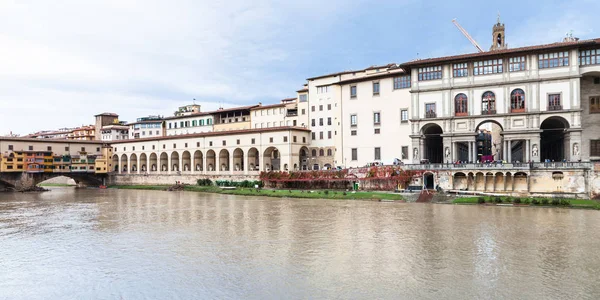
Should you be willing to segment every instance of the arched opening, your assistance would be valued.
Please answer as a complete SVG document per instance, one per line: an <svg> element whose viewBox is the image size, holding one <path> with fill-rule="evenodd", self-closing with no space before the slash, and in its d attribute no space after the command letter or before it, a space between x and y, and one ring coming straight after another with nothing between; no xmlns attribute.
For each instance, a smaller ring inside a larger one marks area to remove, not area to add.
<svg viewBox="0 0 600 300"><path fill-rule="evenodd" d="M324 164L324 169L326 170L330 170L332 169L332 165L328 163Z"/></svg>
<svg viewBox="0 0 600 300"><path fill-rule="evenodd" d="M485 187L484 182L485 184L484 174L480 172L476 173L475 175L474 190L479 191L483 191Z"/></svg>
<svg viewBox="0 0 600 300"><path fill-rule="evenodd" d="M508 172L505 174L504 189L506 191L512 191L513 189L513 177L512 173Z"/></svg>
<svg viewBox="0 0 600 300"><path fill-rule="evenodd" d="M317 156L317 150L316 149L312 149L311 153L312 155L310 156L315 157Z"/></svg>
<svg viewBox="0 0 600 300"><path fill-rule="evenodd" d="M325 154L324 149L320 149L319 152L319 156L324 156L324 152Z"/></svg>
<svg viewBox="0 0 600 300"><path fill-rule="evenodd" d="M442 128L436 124L428 124L423 127L423 132L425 143L424 147L425 151L423 158L427 160L431 163L443 163L443 138L440 136L443 132Z"/></svg>
<svg viewBox="0 0 600 300"><path fill-rule="evenodd" d="M195 163L194 170L197 171L203 171L203 153L199 150L198 150L194 152L194 165Z"/></svg>
<svg viewBox="0 0 600 300"><path fill-rule="evenodd" d="M242 149L238 148L236 148L233 153L233 161L234 171L244 171L244 154Z"/></svg>
<svg viewBox="0 0 600 300"><path fill-rule="evenodd" d="M171 154L170 167L171 165L171 171L175 172L179 172L180 171L179 160L179 153L175 151L174 150Z"/></svg>
<svg viewBox="0 0 600 300"><path fill-rule="evenodd" d="M567 131L569 127L568 121L561 117L554 116L547 119L542 122L540 128L542 132L540 135L540 159L545 162L560 161L567 158L565 147L566 147ZM536 149L532 148L532 153L535 153Z"/></svg>
<svg viewBox="0 0 600 300"><path fill-rule="evenodd" d="M249 170L258 171L259 169L260 164L259 159L259 153L257 149L253 147L248 150L248 160Z"/></svg>
<svg viewBox="0 0 600 300"><path fill-rule="evenodd" d="M456 173L455 172L453 179L453 189L458 190L467 190L468 188L468 184L467 177L464 173L460 172Z"/></svg>
<svg viewBox="0 0 600 300"><path fill-rule="evenodd" d="M127 157L124 153L122 156L121 154L121 169L123 173L127 173L128 171L128 162Z"/></svg>
<svg viewBox="0 0 600 300"><path fill-rule="evenodd" d="M137 155L135 153L130 155L130 171L133 172L137 172Z"/></svg>
<svg viewBox="0 0 600 300"><path fill-rule="evenodd" d="M434 174L429 172L423 174L423 183L424 189L431 190L433 190L435 187Z"/></svg>
<svg viewBox="0 0 600 300"><path fill-rule="evenodd" d="M516 89L511 92L511 111L512 113L516 113L525 112L525 94L523 90L521 89Z"/></svg>
<svg viewBox="0 0 600 300"><path fill-rule="evenodd" d="M145 153L141 153L143 154L140 154L140 171L142 172L146 172L148 171L147 160L148 157L147 156Z"/></svg>
<svg viewBox="0 0 600 300"><path fill-rule="evenodd" d="M303 170L307 170L308 168L308 151L309 151L307 147L303 147L300 149L299 156L299 161L300 169Z"/></svg>
<svg viewBox="0 0 600 300"><path fill-rule="evenodd" d="M167 153L162 152L160 156L160 171L163 172L167 172L169 169L169 164L168 157Z"/></svg>
<svg viewBox="0 0 600 300"><path fill-rule="evenodd" d="M489 172L485 174L485 184L484 191L493 191L494 189L495 177L493 173Z"/></svg>
<svg viewBox="0 0 600 300"><path fill-rule="evenodd" d="M468 99L466 95L464 93L460 93L455 96L455 116L467 116L468 114Z"/></svg>
<svg viewBox="0 0 600 300"><path fill-rule="evenodd" d="M275 147L268 147L264 152L263 159L265 166L265 171L279 171L280 169L280 155L278 149Z"/></svg>
<svg viewBox="0 0 600 300"><path fill-rule="evenodd" d="M222 171L228 171L230 170L229 159L230 155L228 150L224 149L222 149L219 154L219 170Z"/></svg>
<svg viewBox="0 0 600 300"><path fill-rule="evenodd" d="M207 156L207 171L212 171L210 172L217 170L215 169L216 163L216 155L215 151L211 149L212 150L208 150L206 154Z"/></svg>
<svg viewBox="0 0 600 300"><path fill-rule="evenodd" d="M182 154L182 171L188 172L191 171L191 155L189 151L184 151Z"/></svg>
<svg viewBox="0 0 600 300"><path fill-rule="evenodd" d="M484 115L496 114L495 95L492 91L486 91L482 96L482 101L481 114Z"/></svg>
<svg viewBox="0 0 600 300"><path fill-rule="evenodd" d="M514 191L519 191L523 192L528 190L527 174L522 172L516 172L514 176L514 181L513 185L514 187Z"/></svg>
<svg viewBox="0 0 600 300"><path fill-rule="evenodd" d="M118 154L117 156L116 154L112 156L112 170L116 172L120 171L119 170L119 161Z"/></svg>
<svg viewBox="0 0 600 300"><path fill-rule="evenodd" d="M149 168L151 172L155 172L158 171L158 161L157 154L155 153L151 153L150 156L150 164Z"/></svg>
<svg viewBox="0 0 600 300"><path fill-rule="evenodd" d="M477 162L488 162L502 160L503 156L502 149L503 151L503 128L498 122L491 120L487 121L484 121L479 124L476 129L475 143L476 159Z"/></svg>
<svg viewBox="0 0 600 300"><path fill-rule="evenodd" d="M504 189L505 181L504 174L500 172L496 172L495 174L494 181L494 191L503 191Z"/></svg>
<svg viewBox="0 0 600 300"><path fill-rule="evenodd" d="M327 149L327 156L332 156L332 149Z"/></svg>

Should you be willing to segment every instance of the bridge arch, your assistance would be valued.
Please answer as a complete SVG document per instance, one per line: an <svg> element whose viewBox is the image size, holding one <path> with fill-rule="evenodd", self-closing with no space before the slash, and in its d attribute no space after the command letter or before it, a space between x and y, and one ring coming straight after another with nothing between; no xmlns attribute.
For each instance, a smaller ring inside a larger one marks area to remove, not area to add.
<svg viewBox="0 0 600 300"><path fill-rule="evenodd" d="M264 170L267 171L276 171L280 170L280 155L279 150L275 147L268 147L264 152Z"/></svg>
<svg viewBox="0 0 600 300"><path fill-rule="evenodd" d="M240 148L236 148L233 153L233 165L234 171L244 171L244 153L242 149Z"/></svg>
<svg viewBox="0 0 600 300"><path fill-rule="evenodd" d="M119 156L116 154L115 153L112 157L112 165L113 167L111 171L118 172L119 170L120 163Z"/></svg>

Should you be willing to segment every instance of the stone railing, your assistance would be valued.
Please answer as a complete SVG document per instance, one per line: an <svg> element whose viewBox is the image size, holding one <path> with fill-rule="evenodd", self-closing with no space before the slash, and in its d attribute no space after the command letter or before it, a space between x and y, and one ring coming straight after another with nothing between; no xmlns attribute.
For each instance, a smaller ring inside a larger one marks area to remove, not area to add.
<svg viewBox="0 0 600 300"><path fill-rule="evenodd" d="M537 163L533 163L533 168L536 169L591 169L592 167L592 163L590 162L535 162Z"/></svg>
<svg viewBox="0 0 600 300"><path fill-rule="evenodd" d="M409 170L450 170L473 169L503 169L510 170L508 169L528 170L530 169L530 165L526 163L467 163L463 164L443 163L437 164L431 163L433 164L406 164L400 167Z"/></svg>

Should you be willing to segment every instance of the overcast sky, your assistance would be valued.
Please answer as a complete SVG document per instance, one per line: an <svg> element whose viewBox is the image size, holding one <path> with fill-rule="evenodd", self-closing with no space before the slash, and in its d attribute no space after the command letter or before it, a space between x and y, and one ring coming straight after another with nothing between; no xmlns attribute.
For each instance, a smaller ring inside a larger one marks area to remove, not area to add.
<svg viewBox="0 0 600 300"><path fill-rule="evenodd" d="M450 21L455 17L486 50L492 42L491 30L499 10L507 29L507 43L512 47L560 41L570 29L581 39L600 37L600 23L595 15L600 9L600 1L571 1L567 3L552 1L495 1L487 3L483 1L387 1L311 0L295 1L231 0L227 1L179 0L94 0L0 0L0 135L10 132L24 134L40 130L93 124L93 114L115 111L126 122L148 114L170 115L178 106L191 103L193 98L207 110L216 109L221 102L226 107L260 102L273 103L283 98L293 97L308 77L334 72L414 59L469 52L475 50Z"/></svg>

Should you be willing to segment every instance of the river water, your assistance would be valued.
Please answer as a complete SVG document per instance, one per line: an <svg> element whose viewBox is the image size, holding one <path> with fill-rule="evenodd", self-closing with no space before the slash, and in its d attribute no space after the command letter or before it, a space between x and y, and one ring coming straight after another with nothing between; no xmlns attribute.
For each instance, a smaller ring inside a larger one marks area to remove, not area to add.
<svg viewBox="0 0 600 300"><path fill-rule="evenodd" d="M0 194L0 299L352 299L598 299L600 291L600 212L554 208L521 208L339 201L243 197L185 192L175 192L55 188L50 192L35 194Z"/></svg>

